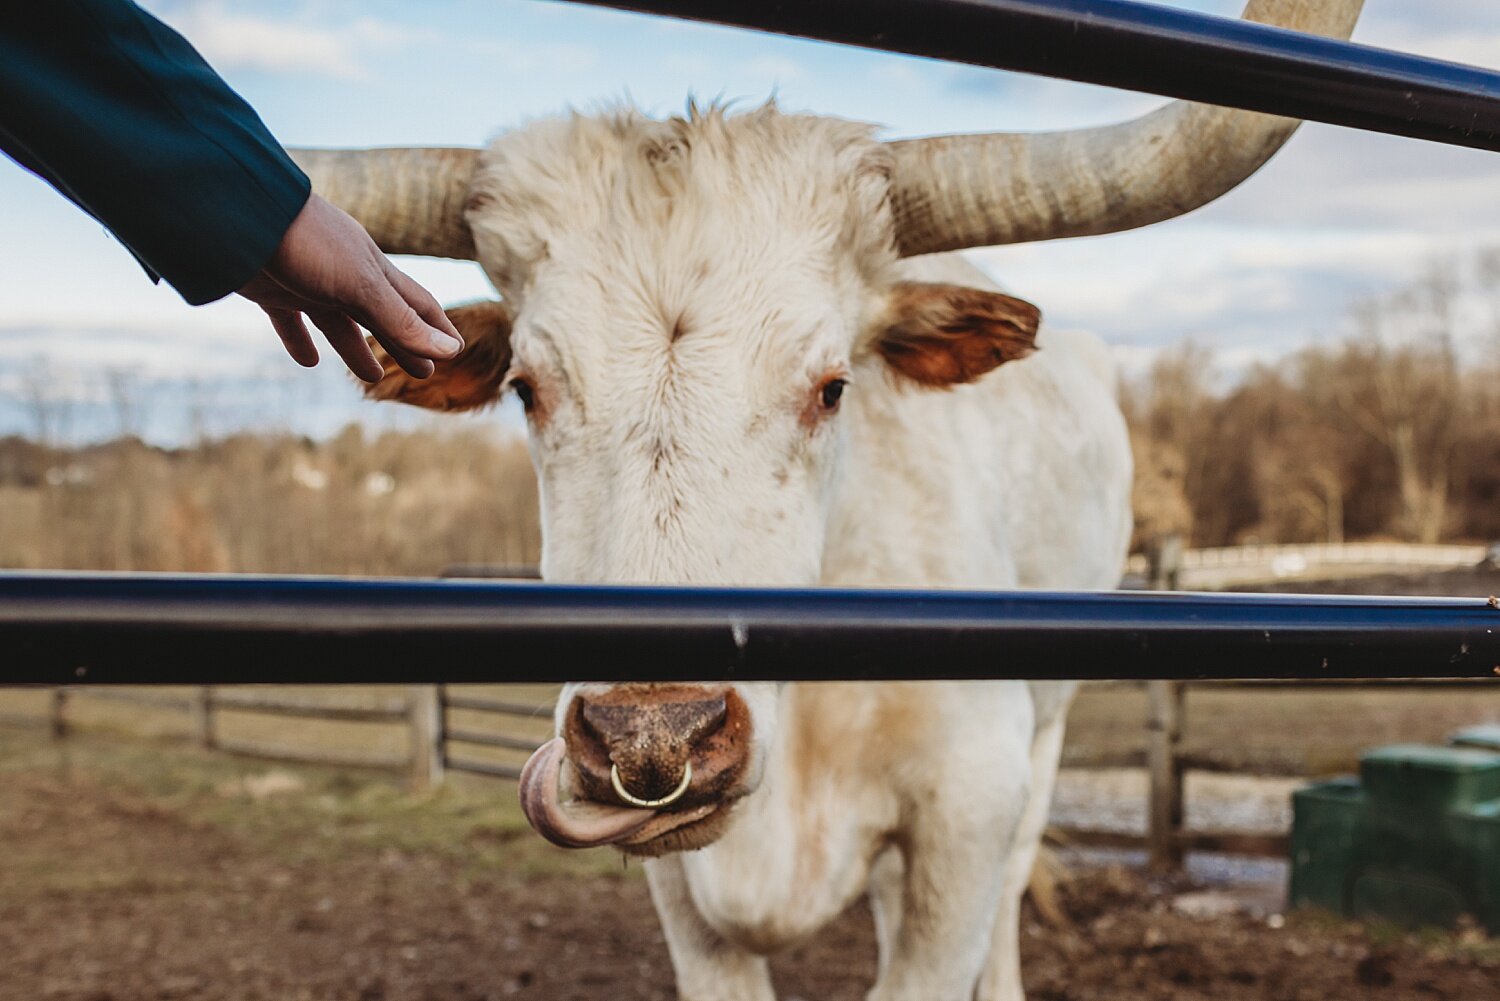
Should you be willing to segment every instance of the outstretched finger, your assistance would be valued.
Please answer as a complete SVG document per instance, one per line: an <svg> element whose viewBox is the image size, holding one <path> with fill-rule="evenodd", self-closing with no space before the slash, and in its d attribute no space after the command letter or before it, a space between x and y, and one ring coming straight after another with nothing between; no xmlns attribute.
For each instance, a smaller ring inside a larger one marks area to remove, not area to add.
<svg viewBox="0 0 1500 1001"><path fill-rule="evenodd" d="M454 357L462 349L462 341L455 332L451 334L429 324L397 290L386 273L380 273L373 278L367 294L349 304L349 312L396 358L401 351L420 358L447 359Z"/></svg>
<svg viewBox="0 0 1500 1001"><path fill-rule="evenodd" d="M425 379L431 376L435 370L434 363L430 360L412 353L398 345L384 341L378 335L374 335L375 340L385 352L405 372L417 379Z"/></svg>
<svg viewBox="0 0 1500 1001"><path fill-rule="evenodd" d="M462 336L437 300L419 283L387 261L385 267L388 280L410 307L429 325L447 334L458 343L460 351L464 345Z"/></svg>
<svg viewBox="0 0 1500 1001"><path fill-rule="evenodd" d="M376 358L353 320L343 313L336 310L309 311L308 316L323 334L325 338L355 376L368 383L378 383L384 375L383 366Z"/></svg>
<svg viewBox="0 0 1500 1001"><path fill-rule="evenodd" d="M299 365L310 368L316 366L319 360L319 354L301 314L295 311L263 307L275 331L282 342L287 352Z"/></svg>

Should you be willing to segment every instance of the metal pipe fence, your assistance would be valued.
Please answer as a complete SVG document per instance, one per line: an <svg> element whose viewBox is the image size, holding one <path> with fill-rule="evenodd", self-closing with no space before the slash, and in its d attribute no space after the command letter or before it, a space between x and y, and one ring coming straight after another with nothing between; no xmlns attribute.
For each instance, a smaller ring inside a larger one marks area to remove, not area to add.
<svg viewBox="0 0 1500 1001"><path fill-rule="evenodd" d="M723 24L969 64L1025 72L1456 145L1500 151L1500 73L1244 21L1125 0L799 0L795 3L766 3L761 0L575 0L593 5Z"/></svg>
<svg viewBox="0 0 1500 1001"><path fill-rule="evenodd" d="M13 684L394 684L607 681L1223 678L1492 678L1500 674L1500 600L1117 592L959 591L569 586L504 582L99 574L0 574L0 647L10 652L2 681Z"/></svg>

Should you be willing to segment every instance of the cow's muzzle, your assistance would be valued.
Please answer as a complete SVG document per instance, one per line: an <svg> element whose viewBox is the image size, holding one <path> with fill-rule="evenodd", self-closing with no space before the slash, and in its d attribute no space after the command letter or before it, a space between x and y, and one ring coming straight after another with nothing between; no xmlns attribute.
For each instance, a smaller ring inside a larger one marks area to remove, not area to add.
<svg viewBox="0 0 1500 1001"><path fill-rule="evenodd" d="M570 848L612 843L635 847L705 818L738 794L750 754L750 717L744 702L730 687L685 685L621 685L579 692L564 712L560 737L541 748L528 763L521 784L522 805L532 825L547 839Z"/></svg>

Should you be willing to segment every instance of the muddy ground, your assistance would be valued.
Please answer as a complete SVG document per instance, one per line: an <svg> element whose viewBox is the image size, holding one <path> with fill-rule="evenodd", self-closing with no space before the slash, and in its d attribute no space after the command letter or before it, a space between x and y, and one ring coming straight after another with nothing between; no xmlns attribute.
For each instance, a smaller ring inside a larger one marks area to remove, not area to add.
<svg viewBox="0 0 1500 1001"><path fill-rule="evenodd" d="M7 1001L475 1001L510 998L640 1001L673 997L667 954L640 873L603 854L566 856L536 844L496 785L417 798L379 779L233 763L181 752L169 756L119 742L74 745L62 760L36 736L0 738L0 999ZM1500 997L1500 946L1477 933L1409 935L1353 927L1318 915L1193 917L1179 910L1187 885L1158 885L1120 868L1077 871L1065 891L1066 924L1054 929L1029 916L1024 935L1025 971L1032 999L1135 1001L1292 1001L1480 999ZM873 978L874 953L869 918L859 906L820 936L773 964L781 996L826 1001L860 1000Z"/></svg>

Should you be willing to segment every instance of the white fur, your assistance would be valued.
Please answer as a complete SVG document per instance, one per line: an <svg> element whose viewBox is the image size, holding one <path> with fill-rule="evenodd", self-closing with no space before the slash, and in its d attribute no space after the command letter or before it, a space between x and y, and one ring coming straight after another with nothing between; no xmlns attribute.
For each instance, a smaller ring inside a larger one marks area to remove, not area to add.
<svg viewBox="0 0 1500 1001"><path fill-rule="evenodd" d="M1130 454L1106 353L1093 339L1048 332L1036 354L953 390L921 388L892 373L871 346L872 328L891 282L912 278L989 287L983 275L956 257L897 261L887 196L889 160L866 126L763 109L732 117L715 111L661 123L628 112L541 122L498 139L486 153L467 217L485 268L515 312L513 373L534 383L539 403L531 441L542 494L544 576L551 580L719 584L1113 588L1129 535ZM752 709L755 767L724 836L704 849L649 861L647 873L685 1000L763 1001L773 996L763 956L813 932L868 889L875 904L882 954L873 1000L1019 999L1018 907L1045 818L1071 685L927 682L914 684L738 686ZM841 414L809 424L805 406L830 372L850 378Z"/></svg>

